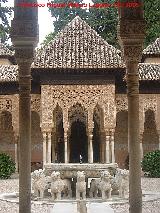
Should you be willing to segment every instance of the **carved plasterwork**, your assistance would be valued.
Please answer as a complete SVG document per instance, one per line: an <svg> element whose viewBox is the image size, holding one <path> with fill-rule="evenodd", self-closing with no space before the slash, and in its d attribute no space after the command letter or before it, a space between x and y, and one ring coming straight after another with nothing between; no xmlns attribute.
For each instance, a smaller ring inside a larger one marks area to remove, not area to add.
<svg viewBox="0 0 160 213"><path fill-rule="evenodd" d="M13 129L15 133L15 135L18 135L19 129L19 102L18 95L1 95L0 98L0 112L5 111L7 111L11 113L12 115L12 123Z"/></svg>
<svg viewBox="0 0 160 213"><path fill-rule="evenodd" d="M116 96L116 111L117 113L121 111L125 111L123 110L128 111L128 103L127 96L125 95L120 95Z"/></svg>
<svg viewBox="0 0 160 213"><path fill-rule="evenodd" d="M155 113L157 110L157 100L156 96L151 96L147 95L149 96L146 95L143 99L143 105L144 111L147 111L149 109L153 110Z"/></svg>
<svg viewBox="0 0 160 213"><path fill-rule="evenodd" d="M121 21L120 29L120 33L123 34L125 35L123 36L129 35L133 35L137 34L140 35L144 35L145 33L145 24L144 20L133 20L123 19L123 21Z"/></svg>
<svg viewBox="0 0 160 213"><path fill-rule="evenodd" d="M31 97L31 111L35 111L39 113L40 115L41 109L41 102L40 95L34 94L32 94Z"/></svg>
<svg viewBox="0 0 160 213"><path fill-rule="evenodd" d="M107 85L57 85L53 86L47 85L43 85L41 94L42 98L42 123L52 123L53 111L57 105L57 104L62 108L63 114L63 121L64 125L66 122L66 127L67 129L68 121L68 113L67 113L70 109L72 107L78 103L79 104L85 109L88 115L91 111L92 113L92 121L88 121L88 125L89 123L93 129L93 125L90 124L92 123L93 123L93 116L94 108L95 108L97 104L101 107L105 116L104 122L106 126L111 126L115 125L115 113L116 115L115 106L115 87L112 83ZM89 115L88 118L90 117Z"/></svg>
<svg viewBox="0 0 160 213"><path fill-rule="evenodd" d="M70 126L71 126L72 123L79 120L80 121L85 124L86 124L87 114L86 110L79 104L77 104L72 107L70 109L68 114Z"/></svg>
<svg viewBox="0 0 160 213"><path fill-rule="evenodd" d="M11 112L12 110L12 100L8 98L1 98L0 96L0 111L7 111Z"/></svg>

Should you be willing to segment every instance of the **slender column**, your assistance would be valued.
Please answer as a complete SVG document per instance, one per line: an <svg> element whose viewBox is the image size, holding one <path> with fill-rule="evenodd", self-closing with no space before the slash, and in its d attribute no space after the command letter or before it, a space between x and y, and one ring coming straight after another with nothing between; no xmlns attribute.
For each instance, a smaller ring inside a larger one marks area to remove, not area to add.
<svg viewBox="0 0 160 213"><path fill-rule="evenodd" d="M142 213L142 201L141 178L141 162L140 153L139 130L139 81L138 64L141 59L142 50L142 46L145 34L145 23L143 13L143 1L138 0L134 2L140 5L136 8L132 8L120 7L119 10L119 32L118 32L120 39L120 43L122 47L127 71L126 79L127 81L127 86L128 108L128 129L129 151L129 206L130 204L129 213ZM122 2L128 2L127 1Z"/></svg>
<svg viewBox="0 0 160 213"><path fill-rule="evenodd" d="M15 168L16 168L15 172L18 173L18 144L19 136L16 136L15 139Z"/></svg>
<svg viewBox="0 0 160 213"><path fill-rule="evenodd" d="M140 151L141 161L143 158L143 145L142 141L143 137L143 132L140 132Z"/></svg>
<svg viewBox="0 0 160 213"><path fill-rule="evenodd" d="M33 52L35 47L38 42L38 8L25 8L17 7L16 5L23 2L23 0L14 0L15 9L14 12L14 18L11 25L11 37L13 44L15 48L15 57L18 65L19 87L19 149L20 147L19 154L19 213L31 213L31 112L30 108L31 102L30 104L31 82L31 64L33 60ZM36 4L36 0L30 0L30 3L35 2Z"/></svg>
<svg viewBox="0 0 160 213"><path fill-rule="evenodd" d="M93 134L91 133L89 133L88 138L89 152L89 163L93 163L93 143L92 138L93 140Z"/></svg>
<svg viewBox="0 0 160 213"><path fill-rule="evenodd" d="M158 150L160 150L160 130L157 130L159 142L158 146Z"/></svg>
<svg viewBox="0 0 160 213"><path fill-rule="evenodd" d="M46 149L47 150L46 146L47 140L47 133L45 132L43 132L43 168L46 163L47 161Z"/></svg>
<svg viewBox="0 0 160 213"><path fill-rule="evenodd" d="M109 133L106 133L105 147L105 163L110 163L110 149L109 151L110 138Z"/></svg>
<svg viewBox="0 0 160 213"><path fill-rule="evenodd" d="M67 134L67 132L64 132L64 151L65 163L68 163L68 142L67 137L68 139Z"/></svg>
<svg viewBox="0 0 160 213"><path fill-rule="evenodd" d="M55 140L56 136L56 132L54 131L52 132L53 136L52 139L53 137L52 146L52 162L55 162L56 159L57 161L56 156L55 150L56 144L55 145L56 142L56 138Z"/></svg>
<svg viewBox="0 0 160 213"><path fill-rule="evenodd" d="M110 138L111 148L111 162L114 163L115 163L115 157L114 144L114 131L112 131L111 134Z"/></svg>
<svg viewBox="0 0 160 213"><path fill-rule="evenodd" d="M101 162L104 163L105 163L105 132L103 131L99 134L101 134L101 157L102 155Z"/></svg>
<svg viewBox="0 0 160 213"><path fill-rule="evenodd" d="M17 60L19 67L19 137L20 135L19 140L20 141L19 145L20 149L19 156L19 212L22 213L29 213L30 211L31 206L30 202L31 198L31 122L30 101L31 79L30 72L31 60L27 60L23 59L24 60ZM32 51L24 49L25 50L18 49L20 50L16 50L16 56L19 55L28 54L26 53L33 55Z"/></svg>
<svg viewBox="0 0 160 213"><path fill-rule="evenodd" d="M47 149L48 147L47 154L48 156L47 157L48 163L51 163L51 147L52 149L51 144L51 132L48 132L48 145Z"/></svg>

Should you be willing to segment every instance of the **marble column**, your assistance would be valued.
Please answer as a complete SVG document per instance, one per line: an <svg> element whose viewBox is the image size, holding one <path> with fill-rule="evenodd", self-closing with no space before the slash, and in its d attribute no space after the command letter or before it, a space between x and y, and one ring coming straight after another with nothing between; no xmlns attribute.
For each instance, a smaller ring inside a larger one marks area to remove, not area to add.
<svg viewBox="0 0 160 213"><path fill-rule="evenodd" d="M101 142L101 163L105 163L105 132L103 131L100 132Z"/></svg>
<svg viewBox="0 0 160 213"><path fill-rule="evenodd" d="M31 199L31 119L30 102L31 80L30 69L32 60L31 59L27 59L24 57L23 59L19 59L18 57L27 56L29 58L33 56L33 50L31 49L16 49L16 57L19 69L19 149L20 147L19 156L19 212L22 213L29 213L31 208L31 203L30 205Z"/></svg>
<svg viewBox="0 0 160 213"><path fill-rule="evenodd" d="M54 131L56 130L52 131L53 136L52 137L52 141L53 139L52 144L52 161L53 163L57 160L56 153L56 149L55 151L56 147L56 131Z"/></svg>
<svg viewBox="0 0 160 213"><path fill-rule="evenodd" d="M43 168L44 166L47 162L47 133L45 132L43 132Z"/></svg>
<svg viewBox="0 0 160 213"><path fill-rule="evenodd" d="M65 163L68 163L68 136L67 132L64 132L64 153Z"/></svg>
<svg viewBox="0 0 160 213"><path fill-rule="evenodd" d="M18 159L18 145L19 137L17 134L15 137L15 168L16 168L15 172L18 173L18 169L19 165L17 164L19 164Z"/></svg>
<svg viewBox="0 0 160 213"><path fill-rule="evenodd" d="M47 163L51 163L51 151L52 147L51 142L51 132L48 132L48 140L47 153Z"/></svg>
<svg viewBox="0 0 160 213"><path fill-rule="evenodd" d="M143 136L143 132L140 132L140 151L141 161L143 158L143 142L142 144Z"/></svg>
<svg viewBox="0 0 160 213"><path fill-rule="evenodd" d="M31 213L31 106L30 108L31 102L30 98L31 88L31 64L33 60L34 49L38 42L38 8L29 8L17 7L16 5L25 1L21 0L14 0L14 6L15 4L14 13L14 18L11 24L11 39L14 46L15 51L15 55L16 61L18 65L19 89L19 149L19 209L19 213ZM36 0L30 0L30 3L36 3Z"/></svg>
<svg viewBox="0 0 160 213"><path fill-rule="evenodd" d="M112 131L111 134L110 138L111 148L111 163L115 163L115 156L114 143L114 131Z"/></svg>
<svg viewBox="0 0 160 213"><path fill-rule="evenodd" d="M141 178L141 161L140 152L139 129L139 83L138 64L141 60L142 46L145 34L145 23L143 15L143 1L138 0L134 2L141 5L136 8L129 8L123 7L119 8L119 26L118 30L119 30L118 34L120 39L120 45L122 46L123 52L126 68L127 94L128 100L128 130L129 152L129 195L129 213L142 213L142 201ZM122 2L127 2L127 0L126 0Z"/></svg>
<svg viewBox="0 0 160 213"><path fill-rule="evenodd" d="M88 155L89 159L88 162L91 163L93 163L93 139L92 141L93 137L93 135L94 134L90 133L88 135L88 145L89 153L89 157Z"/></svg>
<svg viewBox="0 0 160 213"><path fill-rule="evenodd" d="M158 150L160 150L160 130L157 130L159 143L158 144Z"/></svg>
<svg viewBox="0 0 160 213"><path fill-rule="evenodd" d="M109 146L110 148L110 137L109 133L106 133L106 134L105 138L106 136L105 144L105 163L110 163L110 151Z"/></svg>

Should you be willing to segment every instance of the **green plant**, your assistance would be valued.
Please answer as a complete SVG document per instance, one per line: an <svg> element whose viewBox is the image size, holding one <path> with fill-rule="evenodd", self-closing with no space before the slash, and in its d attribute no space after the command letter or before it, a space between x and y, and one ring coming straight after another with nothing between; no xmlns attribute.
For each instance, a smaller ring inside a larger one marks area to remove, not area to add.
<svg viewBox="0 0 160 213"><path fill-rule="evenodd" d="M9 155L4 153L0 153L0 179L8 179L11 175L11 174L15 172L15 165L12 159Z"/></svg>
<svg viewBox="0 0 160 213"><path fill-rule="evenodd" d="M146 173L144 174L150 177L156 177L156 178L160 177L160 150L155 150L157 151L150 152L145 155L142 161L142 170Z"/></svg>

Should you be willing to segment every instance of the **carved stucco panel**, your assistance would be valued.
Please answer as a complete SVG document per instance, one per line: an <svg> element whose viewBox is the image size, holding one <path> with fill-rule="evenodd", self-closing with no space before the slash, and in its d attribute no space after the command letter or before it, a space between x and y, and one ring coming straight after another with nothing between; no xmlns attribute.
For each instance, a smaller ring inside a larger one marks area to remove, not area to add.
<svg viewBox="0 0 160 213"><path fill-rule="evenodd" d="M69 111L71 107L72 107L77 104L81 104L86 110L88 115L89 110L90 112L91 110L93 114L94 108L96 107L97 103L103 110L103 113L106 118L104 123L108 126L113 126L115 122L115 113L116 115L115 106L115 85L113 84L110 84L106 85L53 85L43 85L41 95L42 93L42 123L49 123L53 122L52 117L53 111L57 105L57 104L62 108L63 114ZM68 120L68 118L66 115L63 120L67 127ZM91 121L88 122L91 124ZM106 113L104 113L105 110Z"/></svg>
<svg viewBox="0 0 160 213"><path fill-rule="evenodd" d="M50 90L48 85L45 85L41 86L41 111L42 109L41 116L41 125L42 131L47 131L52 128L53 124L53 100L52 91Z"/></svg>
<svg viewBox="0 0 160 213"><path fill-rule="evenodd" d="M155 95L145 95L147 96L143 97L143 107L145 112L149 109L154 111L155 113L157 110L157 99Z"/></svg>
<svg viewBox="0 0 160 213"><path fill-rule="evenodd" d="M125 95L116 95L116 111L117 113L121 111L125 111L123 110L128 111L128 103L127 96Z"/></svg>
<svg viewBox="0 0 160 213"><path fill-rule="evenodd" d="M18 95L1 95L0 98L0 112L5 111L7 111L11 113L12 115L12 124L15 134L18 135L19 129L19 102Z"/></svg>
<svg viewBox="0 0 160 213"><path fill-rule="evenodd" d="M39 113L40 117L41 115L41 96L38 94L32 94L31 97L31 111L35 111L35 112Z"/></svg>
<svg viewBox="0 0 160 213"><path fill-rule="evenodd" d="M140 128L140 133L144 131L145 114L146 111L150 109L151 110L153 110L155 114L155 119L157 116L157 97L156 95L146 94L140 94L139 99L139 112ZM116 95L116 109L117 113L124 110L128 111L128 104L127 95L125 95L119 94L121 95Z"/></svg>

